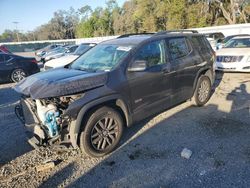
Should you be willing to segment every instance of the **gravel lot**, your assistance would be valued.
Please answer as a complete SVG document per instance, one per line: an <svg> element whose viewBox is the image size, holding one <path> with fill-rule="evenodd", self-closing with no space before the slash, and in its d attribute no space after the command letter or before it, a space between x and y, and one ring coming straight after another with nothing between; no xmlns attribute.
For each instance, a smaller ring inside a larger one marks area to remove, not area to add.
<svg viewBox="0 0 250 188"><path fill-rule="evenodd" d="M120 146L117 150L105 158L97 159L89 157L77 150L66 150L51 148L42 148L34 151L25 141L25 130L16 118L13 109L19 97L11 88L14 84L6 84L0 85L0 187L193 187L250 187L250 74L231 73L217 74L216 88L212 97L207 105L201 108L193 107L190 101L182 104L140 124L127 129ZM48 171L36 172L34 167L51 160L56 161L56 166ZM184 147L190 149L193 153L190 159L183 159L180 154Z"/></svg>

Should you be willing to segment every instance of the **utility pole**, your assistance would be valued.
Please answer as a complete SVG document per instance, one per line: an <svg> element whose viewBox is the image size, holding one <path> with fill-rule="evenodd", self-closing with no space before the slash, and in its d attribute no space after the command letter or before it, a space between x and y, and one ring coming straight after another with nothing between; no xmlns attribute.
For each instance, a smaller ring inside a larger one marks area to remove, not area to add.
<svg viewBox="0 0 250 188"><path fill-rule="evenodd" d="M11 23L15 24L16 32L18 42L20 42L19 37L18 29L17 24L18 26L19 22L15 21Z"/></svg>

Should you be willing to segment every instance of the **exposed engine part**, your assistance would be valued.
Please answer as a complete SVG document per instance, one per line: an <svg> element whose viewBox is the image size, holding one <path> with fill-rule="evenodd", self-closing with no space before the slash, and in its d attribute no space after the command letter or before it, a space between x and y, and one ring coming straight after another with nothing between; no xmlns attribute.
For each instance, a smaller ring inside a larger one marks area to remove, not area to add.
<svg viewBox="0 0 250 188"><path fill-rule="evenodd" d="M37 112L38 116L43 125L48 129L48 134L51 138L56 136L59 134L60 122L61 122L60 118L60 114L55 105L51 104L45 105L47 104L42 104L41 100L36 99Z"/></svg>

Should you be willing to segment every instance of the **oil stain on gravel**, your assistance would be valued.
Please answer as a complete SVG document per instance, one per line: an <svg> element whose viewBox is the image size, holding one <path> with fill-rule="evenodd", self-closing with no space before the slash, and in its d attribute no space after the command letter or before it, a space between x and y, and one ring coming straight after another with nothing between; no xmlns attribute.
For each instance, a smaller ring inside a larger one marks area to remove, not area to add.
<svg viewBox="0 0 250 188"><path fill-rule="evenodd" d="M146 149L138 149L133 152L130 154L128 156L130 160L145 159L166 159L168 156L168 152L164 151L155 151L149 148L144 148Z"/></svg>
<svg viewBox="0 0 250 188"><path fill-rule="evenodd" d="M240 132L246 130L243 128L248 127L249 127L249 125L240 121L234 119L226 118L221 117L221 118L216 117L208 119L207 117L203 119L200 119L198 123L209 133L210 133L218 137L229 137L235 135L236 135Z"/></svg>

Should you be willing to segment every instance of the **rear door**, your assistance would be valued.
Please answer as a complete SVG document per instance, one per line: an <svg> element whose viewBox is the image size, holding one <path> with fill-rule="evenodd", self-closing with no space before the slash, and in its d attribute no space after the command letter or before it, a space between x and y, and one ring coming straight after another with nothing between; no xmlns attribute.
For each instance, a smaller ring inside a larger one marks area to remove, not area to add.
<svg viewBox="0 0 250 188"><path fill-rule="evenodd" d="M5 81L8 80L9 80L12 69L12 63L9 62L10 59L11 61L11 56L7 54L0 54L0 79Z"/></svg>
<svg viewBox="0 0 250 188"><path fill-rule="evenodd" d="M178 103L186 100L192 96L193 90L193 85L195 80L196 72L194 61L195 52L194 51L191 44L187 37L183 36L179 37L172 37L167 39L167 44L171 67L171 72L173 72L174 73L173 78L173 91L174 95L172 100L173 104L177 104Z"/></svg>
<svg viewBox="0 0 250 188"><path fill-rule="evenodd" d="M137 61L148 61L148 67L145 71L139 72L128 72L127 76L129 85L133 111L135 121L140 120L148 116L158 112L170 105L171 93L171 80L169 80L168 70L169 66L166 60L166 47L165 40L158 40L145 44L140 48L136 52L132 62Z"/></svg>

